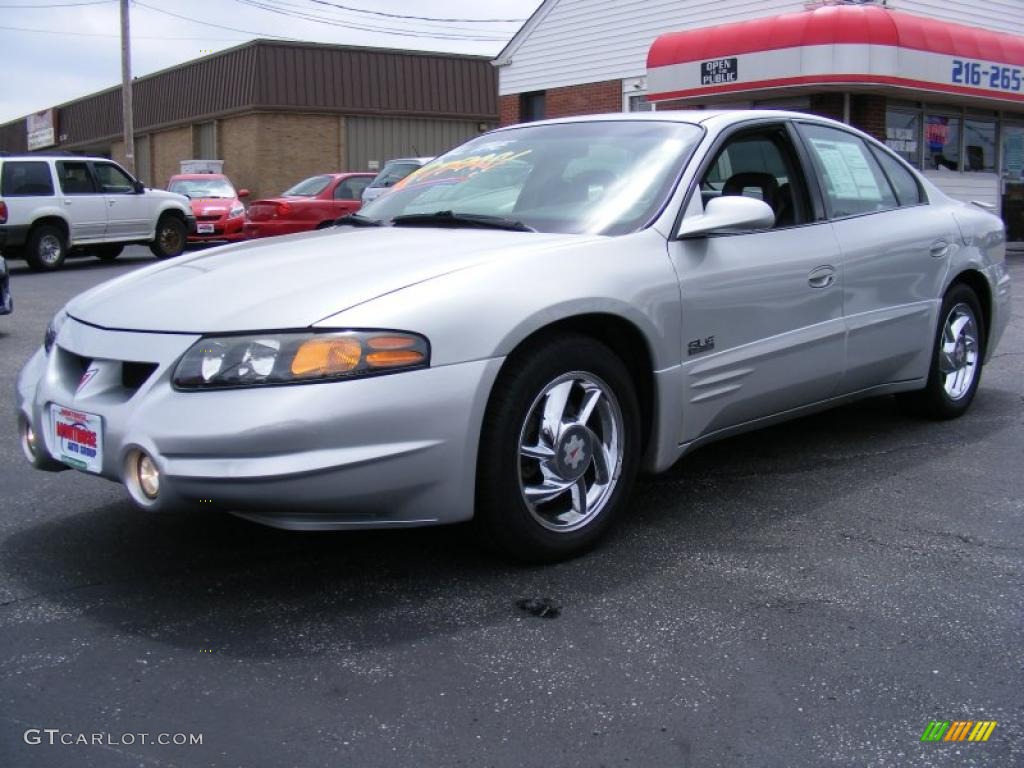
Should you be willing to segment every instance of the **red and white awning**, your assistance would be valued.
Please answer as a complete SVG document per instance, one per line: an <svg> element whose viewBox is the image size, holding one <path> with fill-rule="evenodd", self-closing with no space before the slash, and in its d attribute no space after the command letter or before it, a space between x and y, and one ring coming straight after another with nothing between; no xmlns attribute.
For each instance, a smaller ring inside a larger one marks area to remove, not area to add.
<svg viewBox="0 0 1024 768"><path fill-rule="evenodd" d="M802 86L888 86L977 97L989 100L1024 103L1024 38L884 9L879 6L841 5L743 22L665 34L656 39L648 54L648 99L657 100L689 98Z"/></svg>

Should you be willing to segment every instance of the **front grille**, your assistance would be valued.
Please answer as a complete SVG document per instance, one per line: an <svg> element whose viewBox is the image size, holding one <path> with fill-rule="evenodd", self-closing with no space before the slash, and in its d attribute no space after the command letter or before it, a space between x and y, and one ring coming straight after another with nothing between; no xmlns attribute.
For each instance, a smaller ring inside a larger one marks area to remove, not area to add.
<svg viewBox="0 0 1024 768"><path fill-rule="evenodd" d="M217 214L213 215L201 215L196 217L197 221L205 222L218 221L222 218L222 214Z"/></svg>
<svg viewBox="0 0 1024 768"><path fill-rule="evenodd" d="M136 390L140 388L158 367L156 363L130 362L123 362L121 376L122 385L125 389Z"/></svg>

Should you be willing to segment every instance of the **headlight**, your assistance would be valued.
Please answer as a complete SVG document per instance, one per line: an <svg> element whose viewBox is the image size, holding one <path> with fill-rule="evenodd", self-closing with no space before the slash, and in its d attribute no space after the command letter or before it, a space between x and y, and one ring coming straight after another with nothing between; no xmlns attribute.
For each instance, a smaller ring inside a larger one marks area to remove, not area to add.
<svg viewBox="0 0 1024 768"><path fill-rule="evenodd" d="M47 354L50 352L61 327L67 318L67 314L63 308L50 320L44 335L44 348Z"/></svg>
<svg viewBox="0 0 1024 768"><path fill-rule="evenodd" d="M229 212L229 218L234 218L245 214L245 209L244 205L240 204L232 207Z"/></svg>
<svg viewBox="0 0 1024 768"><path fill-rule="evenodd" d="M335 331L315 333L307 331L203 338L190 348L180 360L174 372L173 385L180 389L192 390L322 382L427 367L429 363L429 343L423 336L405 332L379 331Z"/></svg>

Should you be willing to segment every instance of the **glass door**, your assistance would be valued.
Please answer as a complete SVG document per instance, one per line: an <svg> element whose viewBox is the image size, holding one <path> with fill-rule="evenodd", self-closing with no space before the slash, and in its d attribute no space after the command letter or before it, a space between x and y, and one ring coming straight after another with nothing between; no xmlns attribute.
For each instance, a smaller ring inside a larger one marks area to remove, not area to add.
<svg viewBox="0 0 1024 768"><path fill-rule="evenodd" d="M1014 125L1004 124L1002 132L1002 217L1007 227L1008 242L1024 245L1024 125Z"/></svg>

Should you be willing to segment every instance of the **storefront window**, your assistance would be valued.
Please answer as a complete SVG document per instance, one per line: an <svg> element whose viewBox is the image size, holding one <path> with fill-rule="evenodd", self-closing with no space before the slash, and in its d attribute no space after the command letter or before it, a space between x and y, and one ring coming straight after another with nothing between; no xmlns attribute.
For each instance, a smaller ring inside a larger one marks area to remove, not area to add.
<svg viewBox="0 0 1024 768"><path fill-rule="evenodd" d="M994 120L967 117L965 121L964 128L965 162L965 170L982 172L995 170L996 156L996 125Z"/></svg>
<svg viewBox="0 0 1024 768"><path fill-rule="evenodd" d="M886 145L913 166L920 167L920 142L921 124L920 113L916 112L888 109L886 115Z"/></svg>
<svg viewBox="0 0 1024 768"><path fill-rule="evenodd" d="M958 116L928 114L925 119L924 147L925 151L925 167L930 170L944 170L955 171L960 170L960 142L961 122Z"/></svg>

